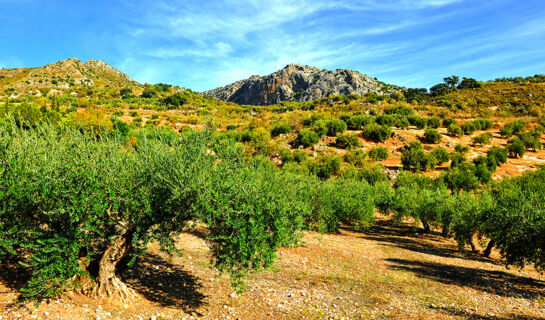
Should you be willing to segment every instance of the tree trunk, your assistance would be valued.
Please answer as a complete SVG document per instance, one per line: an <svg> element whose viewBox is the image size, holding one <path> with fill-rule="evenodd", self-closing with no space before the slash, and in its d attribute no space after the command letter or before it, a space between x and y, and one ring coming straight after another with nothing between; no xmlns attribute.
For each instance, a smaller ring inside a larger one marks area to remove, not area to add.
<svg viewBox="0 0 545 320"><path fill-rule="evenodd" d="M138 298L138 294L132 289L126 286L116 273L116 265L125 257L131 246L132 232L126 232L124 235L117 238L113 241L105 251L100 260L99 265L98 275L96 279L96 286L94 290L93 295L98 298L103 299L103 298L115 303L120 303L123 305L127 305L133 303Z"/></svg>
<svg viewBox="0 0 545 320"><path fill-rule="evenodd" d="M442 236L446 238L449 237L450 231L450 224L444 224L442 228Z"/></svg>
<svg viewBox="0 0 545 320"><path fill-rule="evenodd" d="M427 221L423 220L422 219L422 223L424 228L424 233L429 233L431 230L431 228Z"/></svg>
<svg viewBox="0 0 545 320"><path fill-rule="evenodd" d="M476 252L477 250L475 244L474 245L473 234L469 239L468 241L471 248L472 252Z"/></svg>
<svg viewBox="0 0 545 320"><path fill-rule="evenodd" d="M491 253L492 248L495 246L495 242L494 240L490 240L487 246L483 252L483 254L485 257L489 257Z"/></svg>

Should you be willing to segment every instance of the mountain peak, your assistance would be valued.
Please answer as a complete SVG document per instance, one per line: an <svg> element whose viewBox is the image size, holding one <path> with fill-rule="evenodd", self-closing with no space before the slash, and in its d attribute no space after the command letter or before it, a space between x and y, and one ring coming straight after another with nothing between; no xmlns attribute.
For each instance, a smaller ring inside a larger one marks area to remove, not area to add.
<svg viewBox="0 0 545 320"><path fill-rule="evenodd" d="M363 95L370 91L380 94L389 94L395 91L392 87L356 71L347 69L338 69L334 71L325 70L312 66L297 64L288 64L284 68L265 76L255 76L218 88L203 93L221 100L234 102L240 104L262 105L277 104L283 101L309 101L323 98L330 95L349 94Z"/></svg>

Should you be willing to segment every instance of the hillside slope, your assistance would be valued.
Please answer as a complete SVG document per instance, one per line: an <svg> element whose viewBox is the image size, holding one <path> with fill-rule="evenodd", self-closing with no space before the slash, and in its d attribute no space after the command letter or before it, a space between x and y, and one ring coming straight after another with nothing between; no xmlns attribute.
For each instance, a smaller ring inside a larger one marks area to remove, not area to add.
<svg viewBox="0 0 545 320"><path fill-rule="evenodd" d="M41 67L33 68L5 69L0 69L0 94L17 95L23 94L40 95L45 94L41 91L55 89L59 91L64 91L74 87L83 86L102 88L111 87L122 87L126 86L139 85L138 83L120 71L99 60L90 60L85 63L75 58L69 59L49 64Z"/></svg>
<svg viewBox="0 0 545 320"><path fill-rule="evenodd" d="M363 95L370 91L379 94L387 94L397 91L397 87L391 86L353 70L339 69L332 71L322 70L315 67L291 64L278 71L265 76L253 76L247 79L238 81L223 87L204 92L204 94L221 100L250 105L264 105L277 104L283 101L310 101L320 99L329 95L350 94Z"/></svg>

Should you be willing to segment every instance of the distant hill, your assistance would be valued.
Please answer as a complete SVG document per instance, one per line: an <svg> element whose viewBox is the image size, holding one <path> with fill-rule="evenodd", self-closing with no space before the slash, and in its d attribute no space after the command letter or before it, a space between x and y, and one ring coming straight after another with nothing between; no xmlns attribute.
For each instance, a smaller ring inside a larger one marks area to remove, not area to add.
<svg viewBox="0 0 545 320"><path fill-rule="evenodd" d="M390 94L401 89L398 87L389 85L353 70L343 69L338 69L334 71L323 70L315 67L291 64L278 71L265 76L253 76L247 79L238 81L223 87L204 92L204 94L224 101L234 102L239 104L260 105L276 104L285 101L310 101L320 99L329 95L350 94L364 95L370 91L380 95L385 94Z"/></svg>
<svg viewBox="0 0 545 320"><path fill-rule="evenodd" d="M28 94L41 95L44 90L54 90L63 91L80 86L85 86L101 88L130 86L139 84L128 76L111 66L99 60L90 60L85 63L75 58L68 59L36 68L0 69L0 94L5 93L11 95Z"/></svg>

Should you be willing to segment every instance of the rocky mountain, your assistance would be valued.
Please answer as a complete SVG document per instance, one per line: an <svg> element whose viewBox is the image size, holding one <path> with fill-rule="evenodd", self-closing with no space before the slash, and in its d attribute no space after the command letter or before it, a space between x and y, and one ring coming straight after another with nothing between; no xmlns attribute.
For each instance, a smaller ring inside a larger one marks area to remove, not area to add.
<svg viewBox="0 0 545 320"><path fill-rule="evenodd" d="M139 84L128 76L118 70L99 60L90 60L85 63L75 58L65 60L35 68L0 69L0 94L7 92L12 95L23 94L34 94L38 95L42 94L44 90L54 90L63 91L80 86L98 87L102 88L107 87L119 87L130 86Z"/></svg>
<svg viewBox="0 0 545 320"><path fill-rule="evenodd" d="M276 104L285 101L310 101L323 98L329 95L348 94L364 95L370 91L379 94L391 94L401 88L386 84L356 71L345 69L338 69L334 71L323 70L315 67L291 64L278 71L265 76L253 76L247 79L238 81L223 87L204 92L204 94L221 100L234 102L239 104L260 105Z"/></svg>

